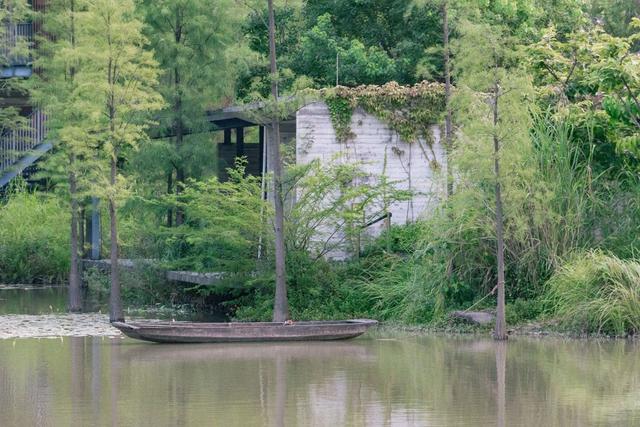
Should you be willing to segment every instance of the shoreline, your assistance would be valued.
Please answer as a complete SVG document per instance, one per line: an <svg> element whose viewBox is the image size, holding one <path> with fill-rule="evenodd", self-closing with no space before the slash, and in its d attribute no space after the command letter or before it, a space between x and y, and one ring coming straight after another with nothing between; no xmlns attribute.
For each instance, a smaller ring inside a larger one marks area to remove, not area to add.
<svg viewBox="0 0 640 427"><path fill-rule="evenodd" d="M391 322L381 322L375 333L399 333L414 336L424 335L481 337L492 338L493 325L486 325L482 326L467 324L459 324L437 325L430 324L418 325L414 325ZM640 342L640 336L611 336L603 334L591 334L557 330L550 327L546 327L541 323L526 323L528 324L507 325L508 333L508 337L522 337L544 339L554 339L602 341L625 341Z"/></svg>
<svg viewBox="0 0 640 427"><path fill-rule="evenodd" d="M46 314L10 314L0 315L0 340L30 338L94 337L123 338L122 333L110 325L107 314L101 312L85 313L60 313ZM492 326L488 325L482 326L454 324L442 325L413 325L391 322L383 322L376 328L368 332L365 336L370 338L378 339L427 336L483 338L491 338ZM640 342L639 336L616 337L599 334L582 334L560 331L547 328L537 322L509 327L509 337L546 340L605 341L617 341ZM154 319L142 319L134 315L131 319L150 321Z"/></svg>

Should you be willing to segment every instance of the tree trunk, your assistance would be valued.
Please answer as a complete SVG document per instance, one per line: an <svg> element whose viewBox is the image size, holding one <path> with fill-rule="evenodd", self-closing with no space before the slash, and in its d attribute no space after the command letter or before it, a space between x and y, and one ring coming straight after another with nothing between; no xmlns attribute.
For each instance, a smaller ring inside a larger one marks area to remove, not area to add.
<svg viewBox="0 0 640 427"><path fill-rule="evenodd" d="M446 194L447 198L452 197L454 184L450 158L451 154L453 141L452 134L451 88L450 56L449 33L448 10L448 0L444 0L442 5L443 25L443 52L444 66L445 88L445 144L446 178ZM446 270L447 278L452 281L455 266L453 256L447 264Z"/></svg>
<svg viewBox="0 0 640 427"><path fill-rule="evenodd" d="M499 88L497 84L494 86L493 119L494 164L495 180L495 202L497 253L497 274L498 278L497 289L497 301L496 324L494 334L494 338L498 340L503 340L507 339L505 314L505 278L504 255L504 245L503 212L501 192L500 165L499 155L500 153L500 144L497 132L497 128L499 116L498 106L499 104Z"/></svg>
<svg viewBox="0 0 640 427"><path fill-rule="evenodd" d="M70 262L69 285L69 311L74 312L80 312L82 309L81 292L81 284L79 268L78 245L78 211L77 188L77 178L74 170L76 159L75 154L69 155L69 190L71 202L70 247ZM75 1L72 0L70 4L71 34L71 45L75 49L75 21L74 17L75 7ZM75 69L71 66L70 73L70 79L73 80L75 76Z"/></svg>
<svg viewBox="0 0 640 427"><path fill-rule="evenodd" d="M182 191L182 187L185 180L185 172L183 167L179 166L176 170L176 182L175 191L178 198ZM175 225L178 226L182 225L184 222L185 216L183 207L178 205L175 209L176 212L175 217Z"/></svg>
<svg viewBox="0 0 640 427"><path fill-rule="evenodd" d="M70 262L69 285L69 311L74 312L79 312L82 310L81 291L81 285L79 269L78 242L78 212L77 185L76 176L73 170L75 162L75 157L73 154L70 158L69 186L69 190L71 202L70 247Z"/></svg>
<svg viewBox="0 0 640 427"><path fill-rule="evenodd" d="M270 144L271 162L273 170L273 182L275 219L274 223L275 233L275 250L276 284L273 317L273 322L285 322L289 316L287 293L284 230L284 202L282 198L282 167L280 155L280 139L278 110L277 106L278 98L277 70L275 40L275 22L273 0L268 0L269 22L269 36L271 83L271 88L274 105L274 112L272 120L272 136L269 140Z"/></svg>
<svg viewBox="0 0 640 427"><path fill-rule="evenodd" d="M167 176L167 194L169 195L173 193L173 170L170 170ZM173 209L174 208L170 207L167 210L167 227L172 227L173 225Z"/></svg>
<svg viewBox="0 0 640 427"><path fill-rule="evenodd" d="M80 203L79 209L78 224L78 239L79 255L81 259L86 257L86 213L84 203ZM83 267L81 262L80 262L79 267L80 276L82 280Z"/></svg>
<svg viewBox="0 0 640 427"><path fill-rule="evenodd" d="M445 108L446 112L445 119L445 146L447 174L447 198L453 194L453 175L450 166L450 156L453 141L452 134L452 121L451 98L450 52L449 37L448 14L448 1L444 0L442 8L443 20L443 50L445 86Z"/></svg>
<svg viewBox="0 0 640 427"><path fill-rule="evenodd" d="M181 151L183 143L184 133L184 125L182 115L182 98L180 84L181 86L181 77L179 68L176 64L174 68L174 114L175 120L174 124L175 136L175 148L178 155L178 163L176 167L176 185L175 187L176 195L180 195L185 179L185 173ZM182 39L182 17L180 12L180 8L176 8L176 18L174 34L175 43L180 44ZM178 206L176 208L175 223L177 227L184 223L184 211L182 207Z"/></svg>
<svg viewBox="0 0 640 427"><path fill-rule="evenodd" d="M118 251L118 237L117 226L116 205L113 192L116 184L117 168L117 152L114 152L111 161L111 167L110 182L112 189L109 199L110 231L111 240L110 245L111 280L110 299L110 322L120 322L124 321L124 316L122 306L119 276L118 260L119 256Z"/></svg>
<svg viewBox="0 0 640 427"><path fill-rule="evenodd" d="M178 163L176 167L175 193L178 197L181 194L183 185L185 180L185 174L181 152L183 141L184 128L181 116L182 112L182 101L180 96L178 94L176 101L175 109L176 113L175 130L175 147L178 154ZM175 225L180 227L184 222L184 209L180 206L176 206L175 211ZM175 71L176 81L177 85L179 82L179 76L177 67Z"/></svg>

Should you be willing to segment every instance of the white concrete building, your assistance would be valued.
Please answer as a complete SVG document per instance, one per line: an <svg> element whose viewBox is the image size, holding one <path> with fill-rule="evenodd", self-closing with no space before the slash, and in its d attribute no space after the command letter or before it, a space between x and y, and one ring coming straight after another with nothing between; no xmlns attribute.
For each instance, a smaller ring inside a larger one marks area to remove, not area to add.
<svg viewBox="0 0 640 427"><path fill-rule="evenodd" d="M282 143L292 148L295 143L295 163L306 164L316 159L325 164L332 162L358 163L371 184L384 174L398 189L411 190L413 194L412 199L394 203L389 206L392 224L406 224L431 213L446 193L444 175L446 168L446 158L440 135L440 126L431 126L432 139L429 143L423 139L411 142L403 141L394 130L374 116L359 108L355 109L351 119L352 137L343 142L337 138L327 105L322 100L304 105L281 124ZM270 170L265 141L272 135L268 126L251 120L242 110L236 109L232 116L237 126L237 120L246 120L247 126L256 125L264 126L265 131L260 133L263 139L259 144L262 152L258 159L248 159L249 163L260 160L262 172ZM336 242L343 240L343 234L330 229L326 225L319 228L318 243L330 237ZM354 247L345 243L334 248L326 254L330 258L346 258ZM386 226L386 221L380 221L362 230L363 238L379 235ZM221 121L211 120L221 126L225 124Z"/></svg>

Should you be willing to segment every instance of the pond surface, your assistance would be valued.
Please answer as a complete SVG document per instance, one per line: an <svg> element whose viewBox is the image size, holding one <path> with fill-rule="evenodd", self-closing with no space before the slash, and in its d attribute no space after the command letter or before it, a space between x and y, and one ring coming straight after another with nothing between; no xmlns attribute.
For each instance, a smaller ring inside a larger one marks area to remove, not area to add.
<svg viewBox="0 0 640 427"><path fill-rule="evenodd" d="M35 315L62 312L66 311L67 301L67 286L41 286L19 285L0 285L0 315L11 314L20 314Z"/></svg>
<svg viewBox="0 0 640 427"><path fill-rule="evenodd" d="M507 343L497 343L488 338L468 337L411 336L375 331L359 339L333 343L173 345L148 344L120 338L86 337L0 339L0 427L46 426L432 426L640 426L640 345L636 342L513 338Z"/></svg>
<svg viewBox="0 0 640 427"><path fill-rule="evenodd" d="M68 287L64 285L43 286L33 285L10 285L0 284L0 316L10 314L33 315L60 314L67 312L68 300ZM141 318L186 320L220 322L228 320L223 312L202 311L194 311L190 307L180 306L171 307L157 304L139 309L129 309L125 306L125 314ZM108 313L108 294L92 294L83 288L82 297L82 304L84 312L103 313Z"/></svg>

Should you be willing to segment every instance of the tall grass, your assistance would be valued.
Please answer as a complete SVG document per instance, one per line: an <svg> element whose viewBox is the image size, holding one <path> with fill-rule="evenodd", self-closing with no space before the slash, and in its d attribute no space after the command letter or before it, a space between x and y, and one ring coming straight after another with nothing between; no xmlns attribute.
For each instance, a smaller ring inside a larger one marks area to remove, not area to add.
<svg viewBox="0 0 640 427"><path fill-rule="evenodd" d="M66 280L69 269L69 219L67 210L54 197L26 190L19 187L10 191L5 202L0 202L0 283L27 283L60 282Z"/></svg>
<svg viewBox="0 0 640 427"><path fill-rule="evenodd" d="M631 236L635 236L639 224L628 218L637 218L639 211L637 204L631 202L637 195L623 185L614 185L591 172L590 159L573 139L570 127L545 116L536 118L527 147L510 147L527 153L522 156L505 154L504 175L506 287L509 301L538 299L544 292L544 285L570 254L579 251L602 247L615 253L623 254ZM487 295L496 284L495 261L496 249L493 204L493 179L476 170L481 165L465 151L465 147L458 147L452 162L457 178L455 192L434 215L423 220L414 241L415 251L392 262L389 257L369 274L363 275L361 284L385 317L416 321L428 321L453 308L465 308Z"/></svg>
<svg viewBox="0 0 640 427"><path fill-rule="evenodd" d="M598 238L598 228L604 218L613 217L613 210L607 202L615 196L602 179L591 172L589 156L585 156L573 139L570 127L544 116L536 118L530 136L530 147L515 148L528 152L514 164L505 165L506 172L503 182L505 205L505 254L508 297L533 299L542 293L544 284L569 254L577 250L597 247L604 242ZM443 215L435 220L439 222L428 228L432 232L424 237L425 247L441 252L440 257L451 263L452 277L458 282L467 283L480 296L495 286L495 245L492 183L482 182L471 169L464 174L457 193L448 201ZM613 224L607 231L612 234L624 234L629 232L628 224Z"/></svg>
<svg viewBox="0 0 640 427"><path fill-rule="evenodd" d="M379 262L364 283L362 287L365 296L369 297L374 303L372 308L379 318L405 322L411 324L429 322L442 313L442 304L443 298L438 285L438 279L434 280L434 269L430 269L424 264L411 259L406 260L390 255L379 257Z"/></svg>
<svg viewBox="0 0 640 427"><path fill-rule="evenodd" d="M619 336L640 333L640 263L636 260L624 260L601 251L590 251L573 258L559 269L557 273L549 280L545 299L548 315L557 318L563 327L585 333L601 333Z"/></svg>

